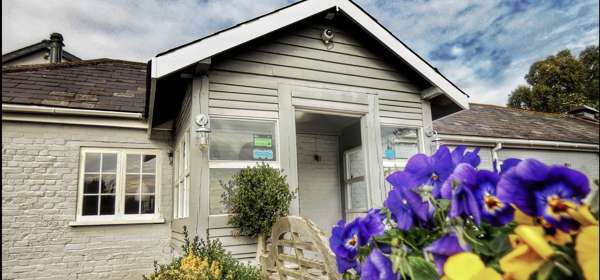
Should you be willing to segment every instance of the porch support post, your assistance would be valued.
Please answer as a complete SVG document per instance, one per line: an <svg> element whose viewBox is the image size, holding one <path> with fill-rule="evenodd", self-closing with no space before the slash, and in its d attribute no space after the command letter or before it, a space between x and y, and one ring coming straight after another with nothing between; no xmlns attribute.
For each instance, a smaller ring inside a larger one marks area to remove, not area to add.
<svg viewBox="0 0 600 280"><path fill-rule="evenodd" d="M296 137L295 116L294 109L292 105L292 87L288 85L280 85L278 90L279 100L279 115L280 159L280 165L283 172L287 177L287 181L291 191L296 191L296 196L290 204L289 215L300 215L300 211L298 185L297 155L296 146Z"/></svg>
<svg viewBox="0 0 600 280"><path fill-rule="evenodd" d="M383 182L382 171L382 158L381 135L378 100L378 96L374 95L369 95L368 98L369 111L363 121L361 129L363 131L362 136L362 141L364 149L366 165L367 183L370 194L370 202L369 207L382 207L386 192Z"/></svg>
<svg viewBox="0 0 600 280"><path fill-rule="evenodd" d="M422 145L421 149L424 153L429 155L434 152L432 149L432 143L433 133L430 137L426 134L433 131L431 105L428 100L422 100L423 128L423 134L421 137L423 145Z"/></svg>
<svg viewBox="0 0 600 280"><path fill-rule="evenodd" d="M209 209L209 202L208 151L198 149L199 145L195 130L197 126L194 121L195 116L201 113L208 114L208 78L205 74L201 76L194 76L192 84L192 98L190 119L190 167L192 171L190 174L190 214L191 224L196 226L194 230L198 236L205 239L208 237Z"/></svg>

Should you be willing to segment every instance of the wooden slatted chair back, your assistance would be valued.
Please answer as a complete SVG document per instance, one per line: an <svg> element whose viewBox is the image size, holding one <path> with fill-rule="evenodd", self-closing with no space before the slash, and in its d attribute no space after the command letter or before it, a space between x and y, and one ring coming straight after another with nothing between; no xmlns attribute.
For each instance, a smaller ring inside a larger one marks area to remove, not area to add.
<svg viewBox="0 0 600 280"><path fill-rule="evenodd" d="M288 216L280 219L272 228L270 252L260 260L263 276L268 279L304 279L309 280L326 279L331 280L336 279L340 279L340 275L336 271L335 257L329 248L327 240L324 235L313 222L305 218L294 216Z"/></svg>

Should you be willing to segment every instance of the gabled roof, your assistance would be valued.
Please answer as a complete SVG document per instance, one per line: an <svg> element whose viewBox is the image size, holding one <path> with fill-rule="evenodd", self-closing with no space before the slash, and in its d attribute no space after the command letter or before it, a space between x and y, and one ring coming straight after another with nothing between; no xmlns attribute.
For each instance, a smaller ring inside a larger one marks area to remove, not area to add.
<svg viewBox="0 0 600 280"><path fill-rule="evenodd" d="M43 64L2 67L2 104L39 105L83 109L107 110L114 111L144 113L145 109L147 64L143 63L109 59L89 60L51 64Z"/></svg>
<svg viewBox="0 0 600 280"><path fill-rule="evenodd" d="M198 62L235 47L293 24L309 17L333 8L347 16L396 56L407 64L434 86L461 108L468 108L467 95L455 85L447 79L436 69L410 49L390 32L381 25L371 16L351 0L305 0L293 4L270 13L200 39L159 54L151 59L151 79L158 79ZM427 98L434 98L439 92L432 92Z"/></svg>
<svg viewBox="0 0 600 280"><path fill-rule="evenodd" d="M2 55L2 62L3 64L34 53L44 50L48 50L49 48L50 40L45 39L38 43L28 46L22 48ZM80 58L68 52L63 49L62 52L63 59L70 61L80 61Z"/></svg>
<svg viewBox="0 0 600 280"><path fill-rule="evenodd" d="M461 111L434 121L434 127L440 134L500 138L555 141L592 144L599 144L599 124L593 122L577 119L564 114L537 112L491 105L470 103L470 109Z"/></svg>

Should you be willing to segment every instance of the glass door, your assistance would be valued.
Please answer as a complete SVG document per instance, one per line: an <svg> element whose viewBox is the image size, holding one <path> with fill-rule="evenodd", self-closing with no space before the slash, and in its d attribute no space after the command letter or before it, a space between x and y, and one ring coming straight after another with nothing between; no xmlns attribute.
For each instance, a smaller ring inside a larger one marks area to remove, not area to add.
<svg viewBox="0 0 600 280"><path fill-rule="evenodd" d="M368 190L365 178L366 170L363 151L361 146L345 151L343 156L344 160L344 187L346 206L346 220L349 221L363 213L366 213L368 209Z"/></svg>

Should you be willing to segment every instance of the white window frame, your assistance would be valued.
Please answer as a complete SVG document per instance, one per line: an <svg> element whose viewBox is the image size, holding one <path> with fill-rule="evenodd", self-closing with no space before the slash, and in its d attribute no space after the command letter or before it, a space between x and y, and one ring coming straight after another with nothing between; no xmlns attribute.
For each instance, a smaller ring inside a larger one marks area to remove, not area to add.
<svg viewBox="0 0 600 280"><path fill-rule="evenodd" d="M280 152L279 123L279 119L265 118L239 117L218 116L211 116L211 122L215 120L235 120L248 121L263 122L272 123L274 126L275 146L276 156L276 160L272 161L262 161L240 160L210 160L210 143L208 148L209 154L209 170L208 174L209 178L208 182L210 182L210 169L241 169L249 167L253 167L263 162L276 169L280 169ZM210 205L211 201L209 196L209 216L228 216L230 215L225 213L217 214L210 214Z"/></svg>
<svg viewBox="0 0 600 280"><path fill-rule="evenodd" d="M82 147L80 150L80 162L78 180L76 220L69 224L72 226L104 224L153 223L163 223L164 221L160 213L161 189L161 160L160 151L155 149L108 148L98 148ZM86 156L90 153L117 153L116 179L115 200L115 215L106 215L86 216L82 215L82 211L84 184L85 164ZM124 214L125 198L126 159L127 154L134 154L153 155L156 157L155 178L155 206L154 213L150 214Z"/></svg>
<svg viewBox="0 0 600 280"><path fill-rule="evenodd" d="M178 219L189 218L189 188L191 171L190 164L190 136L189 131L186 131L176 145L174 164L175 164L173 196L173 218Z"/></svg>
<svg viewBox="0 0 600 280"><path fill-rule="evenodd" d="M424 142L424 135L422 127L404 125L394 124L386 124L382 123L380 127L383 128L396 128L417 129L417 153L422 153L425 151ZM383 158L383 155L379 155L382 160L382 176L384 176L384 169L389 168L404 169L407 164L398 165L398 159L391 160ZM383 147L383 143L380 143L380 146ZM378 140L381 142L382 139ZM385 181L385 176L384 179Z"/></svg>
<svg viewBox="0 0 600 280"><path fill-rule="evenodd" d="M344 185L346 204L346 208L345 210L346 214L351 214L366 213L370 206L371 196L367 182L367 164L365 159L364 161L364 154L363 145L346 150L343 153L343 157L344 173L343 177L344 181ZM365 186L366 198L366 207L362 208L352 208L352 195L351 184L360 181L364 182ZM363 154L363 161L364 175L353 178L348 178L348 175L351 173L349 164L346 164L350 161L348 159L351 153L356 153L354 152L358 152Z"/></svg>

